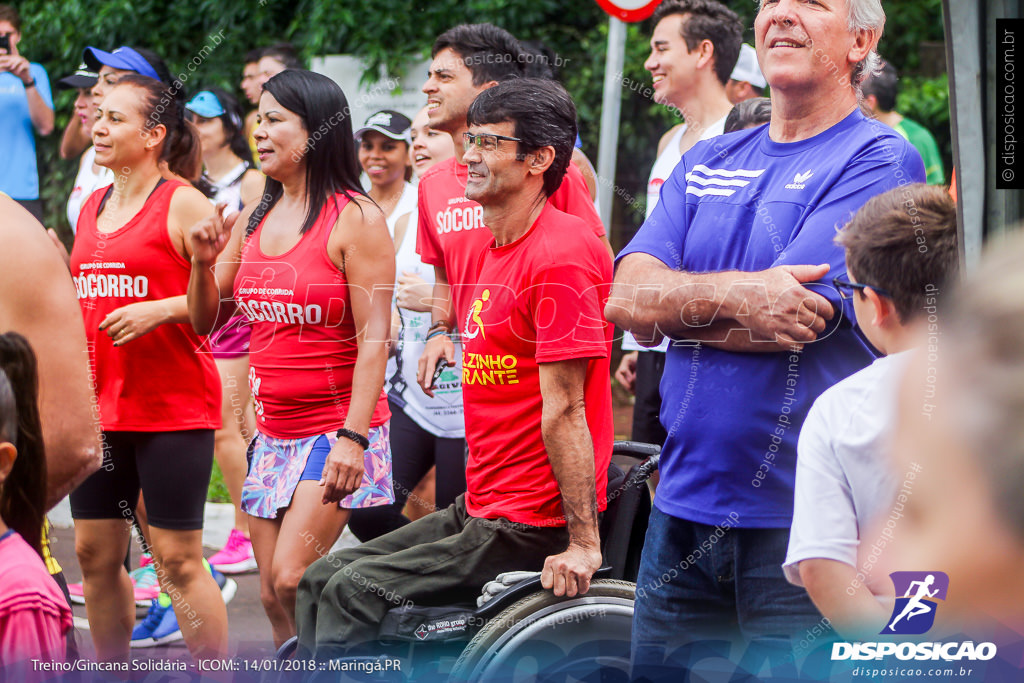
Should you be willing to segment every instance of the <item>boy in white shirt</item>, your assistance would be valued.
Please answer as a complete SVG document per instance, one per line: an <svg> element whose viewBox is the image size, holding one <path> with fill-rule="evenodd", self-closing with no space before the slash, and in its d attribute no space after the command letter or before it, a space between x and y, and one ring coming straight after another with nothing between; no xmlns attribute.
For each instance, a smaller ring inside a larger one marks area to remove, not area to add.
<svg viewBox="0 0 1024 683"><path fill-rule="evenodd" d="M885 576L872 577L868 566L858 566L858 546L872 521L904 506L895 500L901 479L887 467L886 446L895 423L897 386L910 351L921 337L915 336L915 323L935 312L936 301L947 281L954 283L958 267L955 206L944 188L916 184L896 188L866 202L835 240L845 248L849 280L833 279L843 298L851 302L861 332L883 357L822 393L810 410L799 437L794 514L784 572L791 583L804 586L817 607L839 633L847 637L879 633L891 611L876 595L892 591Z"/></svg>

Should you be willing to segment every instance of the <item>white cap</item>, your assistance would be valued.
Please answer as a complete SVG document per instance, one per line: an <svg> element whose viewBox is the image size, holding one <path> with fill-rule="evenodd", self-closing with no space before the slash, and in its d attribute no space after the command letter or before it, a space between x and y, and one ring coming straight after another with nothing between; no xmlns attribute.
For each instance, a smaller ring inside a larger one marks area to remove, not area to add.
<svg viewBox="0 0 1024 683"><path fill-rule="evenodd" d="M749 45L744 43L741 47L738 59L735 67L731 74L730 78L737 81L747 82L754 86L762 89L767 85L759 66L755 49Z"/></svg>

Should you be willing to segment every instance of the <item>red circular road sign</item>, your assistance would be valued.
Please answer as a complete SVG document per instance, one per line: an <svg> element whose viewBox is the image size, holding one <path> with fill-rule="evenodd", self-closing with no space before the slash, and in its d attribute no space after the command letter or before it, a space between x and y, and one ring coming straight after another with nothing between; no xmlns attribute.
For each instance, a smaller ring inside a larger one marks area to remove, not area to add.
<svg viewBox="0 0 1024 683"><path fill-rule="evenodd" d="M608 14L625 22L637 22L642 21L651 15L661 0L596 0L598 5Z"/></svg>

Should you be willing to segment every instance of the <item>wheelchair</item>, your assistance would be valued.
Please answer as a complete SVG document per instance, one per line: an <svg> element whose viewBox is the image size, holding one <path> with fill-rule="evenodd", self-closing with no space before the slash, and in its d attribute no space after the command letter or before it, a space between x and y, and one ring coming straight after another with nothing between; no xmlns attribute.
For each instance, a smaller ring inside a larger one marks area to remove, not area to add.
<svg viewBox="0 0 1024 683"><path fill-rule="evenodd" d="M380 651L402 661L402 676L413 681L519 681L628 680L630 639L637 574L651 507L647 481L658 468L660 448L655 445L620 440L613 445L613 456L626 456L640 460L625 472L612 461L608 478L608 504L599 525L604 565L594 576L587 594L557 597L540 586L540 576L529 577L504 589L479 607L473 604L436 607L404 606L390 610L381 623L379 637ZM294 639L280 648L279 657L288 657L294 649Z"/></svg>

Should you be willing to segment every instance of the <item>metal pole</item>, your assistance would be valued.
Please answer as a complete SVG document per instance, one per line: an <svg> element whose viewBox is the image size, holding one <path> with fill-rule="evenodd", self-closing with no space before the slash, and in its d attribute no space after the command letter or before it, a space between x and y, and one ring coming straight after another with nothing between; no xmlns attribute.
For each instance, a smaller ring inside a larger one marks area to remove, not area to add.
<svg viewBox="0 0 1024 683"><path fill-rule="evenodd" d="M612 199L615 193L615 174L620 116L622 76L626 35L626 24L617 18L609 17L609 24L603 96L598 161L599 211L606 228L610 231L611 221Z"/></svg>

